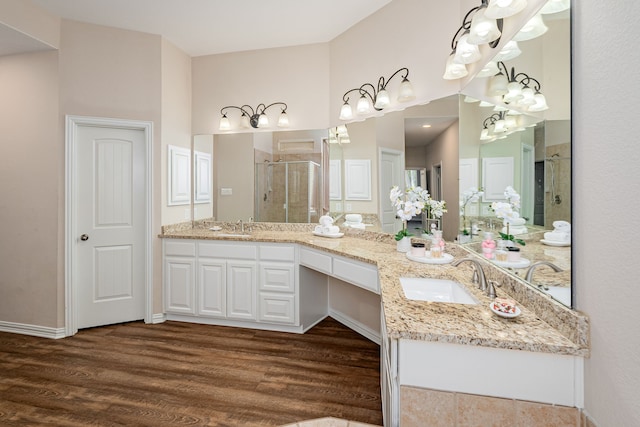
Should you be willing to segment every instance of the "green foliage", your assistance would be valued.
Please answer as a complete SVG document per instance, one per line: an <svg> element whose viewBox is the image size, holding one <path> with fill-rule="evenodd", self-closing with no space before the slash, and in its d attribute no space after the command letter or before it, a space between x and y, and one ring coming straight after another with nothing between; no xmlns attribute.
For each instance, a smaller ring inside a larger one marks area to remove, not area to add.
<svg viewBox="0 0 640 427"><path fill-rule="evenodd" d="M524 246L526 245L525 241L521 239L515 238L515 236L513 235L500 232L500 235L503 240L508 240L512 241L517 244Z"/></svg>

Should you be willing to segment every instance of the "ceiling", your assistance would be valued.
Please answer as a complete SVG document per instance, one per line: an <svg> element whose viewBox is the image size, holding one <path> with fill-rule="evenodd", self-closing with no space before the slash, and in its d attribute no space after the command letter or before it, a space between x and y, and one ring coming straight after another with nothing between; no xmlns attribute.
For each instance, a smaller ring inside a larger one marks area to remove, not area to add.
<svg viewBox="0 0 640 427"><path fill-rule="evenodd" d="M390 2L392 0L31 0L32 3L61 18L130 30L160 35L191 56L199 56L212 54L328 42ZM2 33L12 30L0 24L0 54L17 53L15 47L5 46L11 40Z"/></svg>

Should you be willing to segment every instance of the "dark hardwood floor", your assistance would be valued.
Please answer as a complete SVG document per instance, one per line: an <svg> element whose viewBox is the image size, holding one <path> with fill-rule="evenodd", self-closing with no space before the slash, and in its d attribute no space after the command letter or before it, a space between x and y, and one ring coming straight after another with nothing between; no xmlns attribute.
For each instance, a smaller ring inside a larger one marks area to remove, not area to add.
<svg viewBox="0 0 640 427"><path fill-rule="evenodd" d="M0 332L0 425L57 426L275 426L313 418L334 417L382 426L379 367L379 346L328 317L306 334L292 334L174 322L152 325L136 322L83 330L73 337L54 340Z"/></svg>

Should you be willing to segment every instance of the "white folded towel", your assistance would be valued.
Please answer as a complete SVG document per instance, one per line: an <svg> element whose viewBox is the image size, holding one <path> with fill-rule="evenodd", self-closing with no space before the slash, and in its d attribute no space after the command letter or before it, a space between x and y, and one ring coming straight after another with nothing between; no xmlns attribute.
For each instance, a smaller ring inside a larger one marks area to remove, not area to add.
<svg viewBox="0 0 640 427"><path fill-rule="evenodd" d="M554 231L565 232L570 232L571 230L571 225L569 222L560 220L558 221L554 221L553 223Z"/></svg>
<svg viewBox="0 0 640 427"><path fill-rule="evenodd" d="M544 239L548 241L560 242L569 243L571 240L571 234L566 232L562 232L554 231L552 232L545 232L544 235Z"/></svg>
<svg viewBox="0 0 640 427"><path fill-rule="evenodd" d="M332 225L334 221L333 218L327 215L324 215L320 217L319 220L320 225L325 226L330 226Z"/></svg>
<svg viewBox="0 0 640 427"><path fill-rule="evenodd" d="M365 224L361 223L354 223L346 222L345 221L344 226L356 229L365 229Z"/></svg>
<svg viewBox="0 0 640 427"><path fill-rule="evenodd" d="M528 233L528 230L526 226L513 226L513 225L509 227L509 234L512 235L517 235L524 234ZM502 229L502 233L506 234L507 232L507 227L503 227Z"/></svg>
<svg viewBox="0 0 640 427"><path fill-rule="evenodd" d="M506 226L507 221L510 225L515 226L520 226L525 225L526 221L525 218L517 217L519 218L508 219L510 220L505 219L503 223Z"/></svg>
<svg viewBox="0 0 640 427"><path fill-rule="evenodd" d="M362 215L360 214L346 214L345 217L346 222L355 223L361 223L362 221Z"/></svg>
<svg viewBox="0 0 640 427"><path fill-rule="evenodd" d="M316 225L314 231L317 233L323 233L323 226L319 225Z"/></svg>
<svg viewBox="0 0 640 427"><path fill-rule="evenodd" d="M329 226L323 226L322 228L322 232L325 234L335 234L339 233L340 230L338 226L334 226L333 225Z"/></svg>

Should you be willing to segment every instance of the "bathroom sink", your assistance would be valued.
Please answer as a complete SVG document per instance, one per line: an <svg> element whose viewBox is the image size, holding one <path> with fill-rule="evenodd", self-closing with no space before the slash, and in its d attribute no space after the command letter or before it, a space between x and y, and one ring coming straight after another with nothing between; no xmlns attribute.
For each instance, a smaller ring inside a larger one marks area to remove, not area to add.
<svg viewBox="0 0 640 427"><path fill-rule="evenodd" d="M418 278L405 278L401 277L400 280L406 298L412 300L428 301L446 303L473 304L479 303L470 295L462 284L448 279Z"/></svg>

